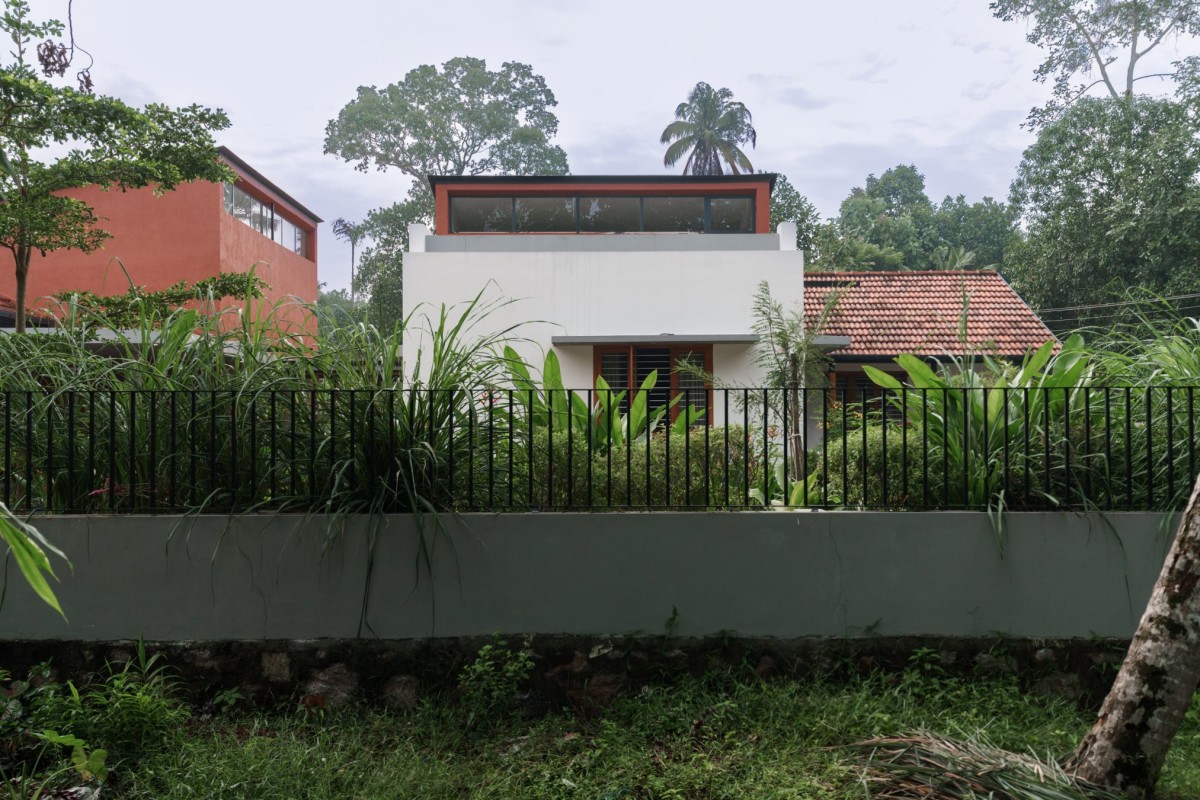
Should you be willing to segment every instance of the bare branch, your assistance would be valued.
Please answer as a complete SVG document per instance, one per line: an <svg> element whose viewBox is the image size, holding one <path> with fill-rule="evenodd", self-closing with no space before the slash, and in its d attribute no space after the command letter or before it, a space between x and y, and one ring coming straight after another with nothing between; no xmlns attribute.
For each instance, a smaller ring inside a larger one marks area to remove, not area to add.
<svg viewBox="0 0 1200 800"><path fill-rule="evenodd" d="M1095 61L1099 68L1103 81L1113 98L1120 98L1112 83L1106 68L1107 64L1100 53L1098 46L1077 16L1073 11L1068 11L1068 17L1086 41Z"/></svg>

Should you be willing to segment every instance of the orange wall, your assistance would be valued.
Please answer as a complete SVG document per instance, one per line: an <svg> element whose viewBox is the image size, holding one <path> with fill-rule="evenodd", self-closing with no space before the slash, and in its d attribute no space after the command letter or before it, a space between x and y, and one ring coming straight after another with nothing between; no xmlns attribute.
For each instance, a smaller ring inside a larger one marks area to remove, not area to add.
<svg viewBox="0 0 1200 800"><path fill-rule="evenodd" d="M101 219L100 227L112 234L101 249L88 255L71 249L32 257L27 294L32 308L53 306L45 299L56 292L77 290L120 295L128 290L130 282L156 292L182 280L192 283L220 272L247 272L257 261L256 273L270 285L265 299L272 304L295 296L308 303L317 302L317 264L266 238L223 210L223 191L220 184L199 182L179 185L178 189L156 196L150 187L125 192L88 187L63 192L87 202ZM15 281L12 260L0 252L0 292L15 297ZM285 312L286 318L311 332L316 329L310 313L295 309ZM310 253L316 253L316 232L310 232Z"/></svg>

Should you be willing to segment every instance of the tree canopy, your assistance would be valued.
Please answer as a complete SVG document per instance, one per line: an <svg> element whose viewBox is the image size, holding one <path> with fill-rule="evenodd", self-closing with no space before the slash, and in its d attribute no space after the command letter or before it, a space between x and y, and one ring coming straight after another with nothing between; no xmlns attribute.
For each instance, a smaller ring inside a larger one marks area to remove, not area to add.
<svg viewBox="0 0 1200 800"><path fill-rule="evenodd" d="M361 171L396 169L414 180L404 201L370 212L357 230L370 245L361 253L354 291L369 291L373 308L390 310L379 321L400 319L401 254L407 243L407 224L433 220L433 198L428 185L429 175L532 174L564 174L569 171L565 150L551 142L558 129L558 119L551 109L558 103L542 76L535 74L529 65L509 61L493 72L481 58L456 57L438 67L426 64L409 71L402 80L382 88L364 86L326 127L325 152L339 157Z"/></svg>
<svg viewBox="0 0 1200 800"><path fill-rule="evenodd" d="M726 165L732 174L753 173L751 162L739 146L748 142L755 147L757 134L752 124L752 115L743 103L733 100L733 93L727 88L715 89L706 82L698 82L690 92L686 101L678 105L675 111L676 120L665 127L660 138L660 143L669 145L664 155L664 165L670 167L684 159L683 174L704 175L723 175Z"/></svg>
<svg viewBox="0 0 1200 800"><path fill-rule="evenodd" d="M987 197L976 203L968 203L964 196L946 197L939 206L932 203L926 192L924 175L914 165L899 164L878 176L868 175L863 187L855 187L841 204L838 216L815 231L813 268L827 270L878 270L985 267L1000 263L1005 250L1016 236L1017 215L1011 207Z"/></svg>
<svg viewBox="0 0 1200 800"><path fill-rule="evenodd" d="M1146 73L1139 68L1139 62L1171 36L1193 36L1200 32L1200 5L1192 0L993 0L989 6L996 17L1006 21L1027 20L1030 24L1027 41L1046 50L1045 58L1035 72L1035 80L1053 84L1052 99L1043 107L1033 109L1029 121L1036 126L1050 122L1094 88L1102 88L1103 94L1112 99L1133 98L1135 84L1148 79L1172 77L1175 73ZM1193 58L1176 65L1195 68L1197 60Z"/></svg>
<svg viewBox="0 0 1200 800"><path fill-rule="evenodd" d="M1028 227L1028 239L1015 248L1004 269L1015 287L1035 308L1092 306L1119 299L1127 287L1136 286L1164 295L1195 292L1200 283L1200 189L1195 180L1200 171L1200 147L1196 123L1187 107L1173 100L1138 97L1132 99L1084 98L1042 130L1036 142L1025 153L1012 188L1012 203L1020 209ZM1095 318L1094 309L1080 309L1079 319Z"/></svg>
<svg viewBox="0 0 1200 800"><path fill-rule="evenodd" d="M175 110L155 103L138 110L116 99L53 85L38 75L28 57L32 40L62 35L63 27L58 21L38 22L30 21L28 4L19 0L6 0L0 27L14 42L11 59L0 67L0 245L13 254L16 278L16 328L19 333L25 328L26 286L32 254L67 249L94 251L110 236L85 202L57 194L60 190L91 185L124 189L152 186L164 192L187 180L229 180L232 173L219 161L212 133L229 125L223 112L195 106ZM45 153L66 151L55 159ZM55 69L42 65L48 75Z"/></svg>

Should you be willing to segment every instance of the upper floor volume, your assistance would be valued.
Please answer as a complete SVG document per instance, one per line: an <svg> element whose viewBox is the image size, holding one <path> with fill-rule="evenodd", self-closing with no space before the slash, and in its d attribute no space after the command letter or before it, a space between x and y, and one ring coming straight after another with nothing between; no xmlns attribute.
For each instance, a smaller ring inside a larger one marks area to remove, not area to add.
<svg viewBox="0 0 1200 800"><path fill-rule="evenodd" d="M771 174L719 176L431 176L429 180L435 196L435 235L512 234L770 234L770 197L777 175Z"/></svg>

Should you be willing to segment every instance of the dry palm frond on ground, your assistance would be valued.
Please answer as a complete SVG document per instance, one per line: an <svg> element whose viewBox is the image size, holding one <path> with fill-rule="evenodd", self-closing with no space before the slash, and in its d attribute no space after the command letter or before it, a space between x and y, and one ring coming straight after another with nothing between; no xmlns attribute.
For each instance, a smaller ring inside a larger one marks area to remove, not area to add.
<svg viewBox="0 0 1200 800"><path fill-rule="evenodd" d="M1105 789L1079 781L1051 760L1042 760L1032 755L1014 753L1001 749L978 737L969 738L961 741L924 733L873 739L847 746L852 762L859 766L870 796L876 800L1024 800L1120 800L1121 796Z"/></svg>

